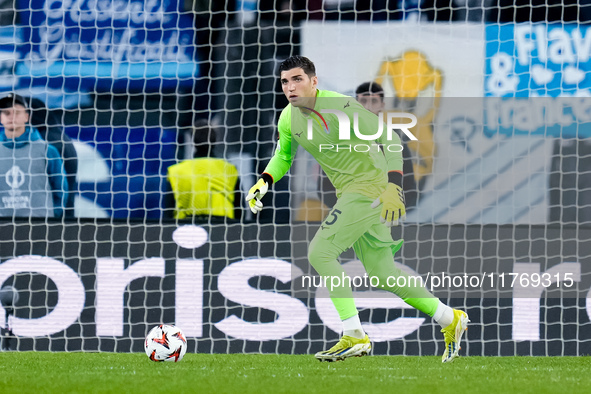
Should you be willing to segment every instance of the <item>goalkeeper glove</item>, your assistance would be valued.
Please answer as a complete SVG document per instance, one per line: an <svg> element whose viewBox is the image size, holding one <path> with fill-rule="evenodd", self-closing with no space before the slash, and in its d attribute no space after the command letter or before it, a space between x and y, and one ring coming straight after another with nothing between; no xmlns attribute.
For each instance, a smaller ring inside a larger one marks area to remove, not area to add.
<svg viewBox="0 0 591 394"><path fill-rule="evenodd" d="M376 208L382 205L380 221L389 227L398 225L399 221L404 217L406 212L405 207L404 194L401 187L393 183L388 183L386 190L372 203L371 208Z"/></svg>
<svg viewBox="0 0 591 394"><path fill-rule="evenodd" d="M252 212L256 214L262 210L263 206L262 202L260 201L265 194L267 193L270 183L272 183L272 178L269 174L264 174L252 188L249 191L248 195L246 196L246 200Z"/></svg>

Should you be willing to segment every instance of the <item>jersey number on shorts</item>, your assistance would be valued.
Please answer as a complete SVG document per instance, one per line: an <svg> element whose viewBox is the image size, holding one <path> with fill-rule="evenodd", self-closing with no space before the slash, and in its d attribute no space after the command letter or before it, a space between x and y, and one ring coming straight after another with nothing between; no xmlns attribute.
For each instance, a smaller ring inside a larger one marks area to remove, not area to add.
<svg viewBox="0 0 591 394"><path fill-rule="evenodd" d="M338 217L338 213L339 214L343 213L341 211L337 209L332 209L334 210L330 212L329 216L333 218L329 221L328 220L324 223L327 225L331 225L333 224L337 221Z"/></svg>

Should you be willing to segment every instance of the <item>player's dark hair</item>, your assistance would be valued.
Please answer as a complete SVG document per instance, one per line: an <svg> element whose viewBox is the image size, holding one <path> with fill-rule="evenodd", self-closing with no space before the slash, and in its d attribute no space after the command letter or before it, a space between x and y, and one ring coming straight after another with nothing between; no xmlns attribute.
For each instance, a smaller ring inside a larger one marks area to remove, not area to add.
<svg viewBox="0 0 591 394"><path fill-rule="evenodd" d="M287 71L296 68L302 68L305 73L310 77L316 76L315 66L313 62L309 59L302 56L296 55L290 57L286 59L280 64L279 68L279 72Z"/></svg>
<svg viewBox="0 0 591 394"><path fill-rule="evenodd" d="M375 82L364 82L357 87L356 91L356 95L371 94L378 94L383 100L384 96L384 91L381 85Z"/></svg>

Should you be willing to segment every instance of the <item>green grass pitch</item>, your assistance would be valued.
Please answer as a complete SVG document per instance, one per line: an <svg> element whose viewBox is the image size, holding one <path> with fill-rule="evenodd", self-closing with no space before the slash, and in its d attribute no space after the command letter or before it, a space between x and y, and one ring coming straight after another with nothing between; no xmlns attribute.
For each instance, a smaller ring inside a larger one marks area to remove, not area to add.
<svg viewBox="0 0 591 394"><path fill-rule="evenodd" d="M0 353L0 393L76 392L80 393L95 392L130 393L134 392L227 393L417 393L591 393L591 357L463 357L450 364L442 364L439 357L374 356L350 359L334 363L320 363L310 356L240 354L222 355L188 354L180 363L153 363L143 354L18 352Z"/></svg>

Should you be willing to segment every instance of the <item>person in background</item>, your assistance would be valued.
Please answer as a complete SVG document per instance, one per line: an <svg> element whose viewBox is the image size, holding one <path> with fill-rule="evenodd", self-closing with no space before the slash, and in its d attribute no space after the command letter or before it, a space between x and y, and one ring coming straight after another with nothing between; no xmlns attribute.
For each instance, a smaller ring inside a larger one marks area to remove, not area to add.
<svg viewBox="0 0 591 394"><path fill-rule="evenodd" d="M175 200L173 217L177 219L183 219L189 216L205 216L224 217L237 220L240 210L238 171L235 166L223 159L214 157L214 146L216 142L216 131L205 121L198 121L194 128L193 140L195 151L193 159L183 161L168 168L168 180Z"/></svg>
<svg viewBox="0 0 591 394"><path fill-rule="evenodd" d="M30 98L30 122L31 126L38 130L42 138L57 149L62 158L68 186L68 192L66 198L66 204L65 217L74 217L74 206L76 193L78 189L76 179L78 168L78 160L76 151L70 138L63 131L62 123L55 114L48 110L47 106L42 100L35 98Z"/></svg>
<svg viewBox="0 0 591 394"><path fill-rule="evenodd" d="M4 128L0 131L0 216L7 217L59 217L63 216L68 189L63 162L56 148L44 141L38 131L29 125L30 115L30 110L25 99L18 95L12 93L0 99L0 122Z"/></svg>
<svg viewBox="0 0 591 394"><path fill-rule="evenodd" d="M413 167L412 156L409 149L405 144L407 137L402 134L401 139L404 148L402 152L403 160L403 187L407 213L416 205L418 196L418 188L414 173ZM365 108L377 115L385 109L384 92L383 87L379 84L375 82L366 82L359 85L356 89L356 100Z"/></svg>

